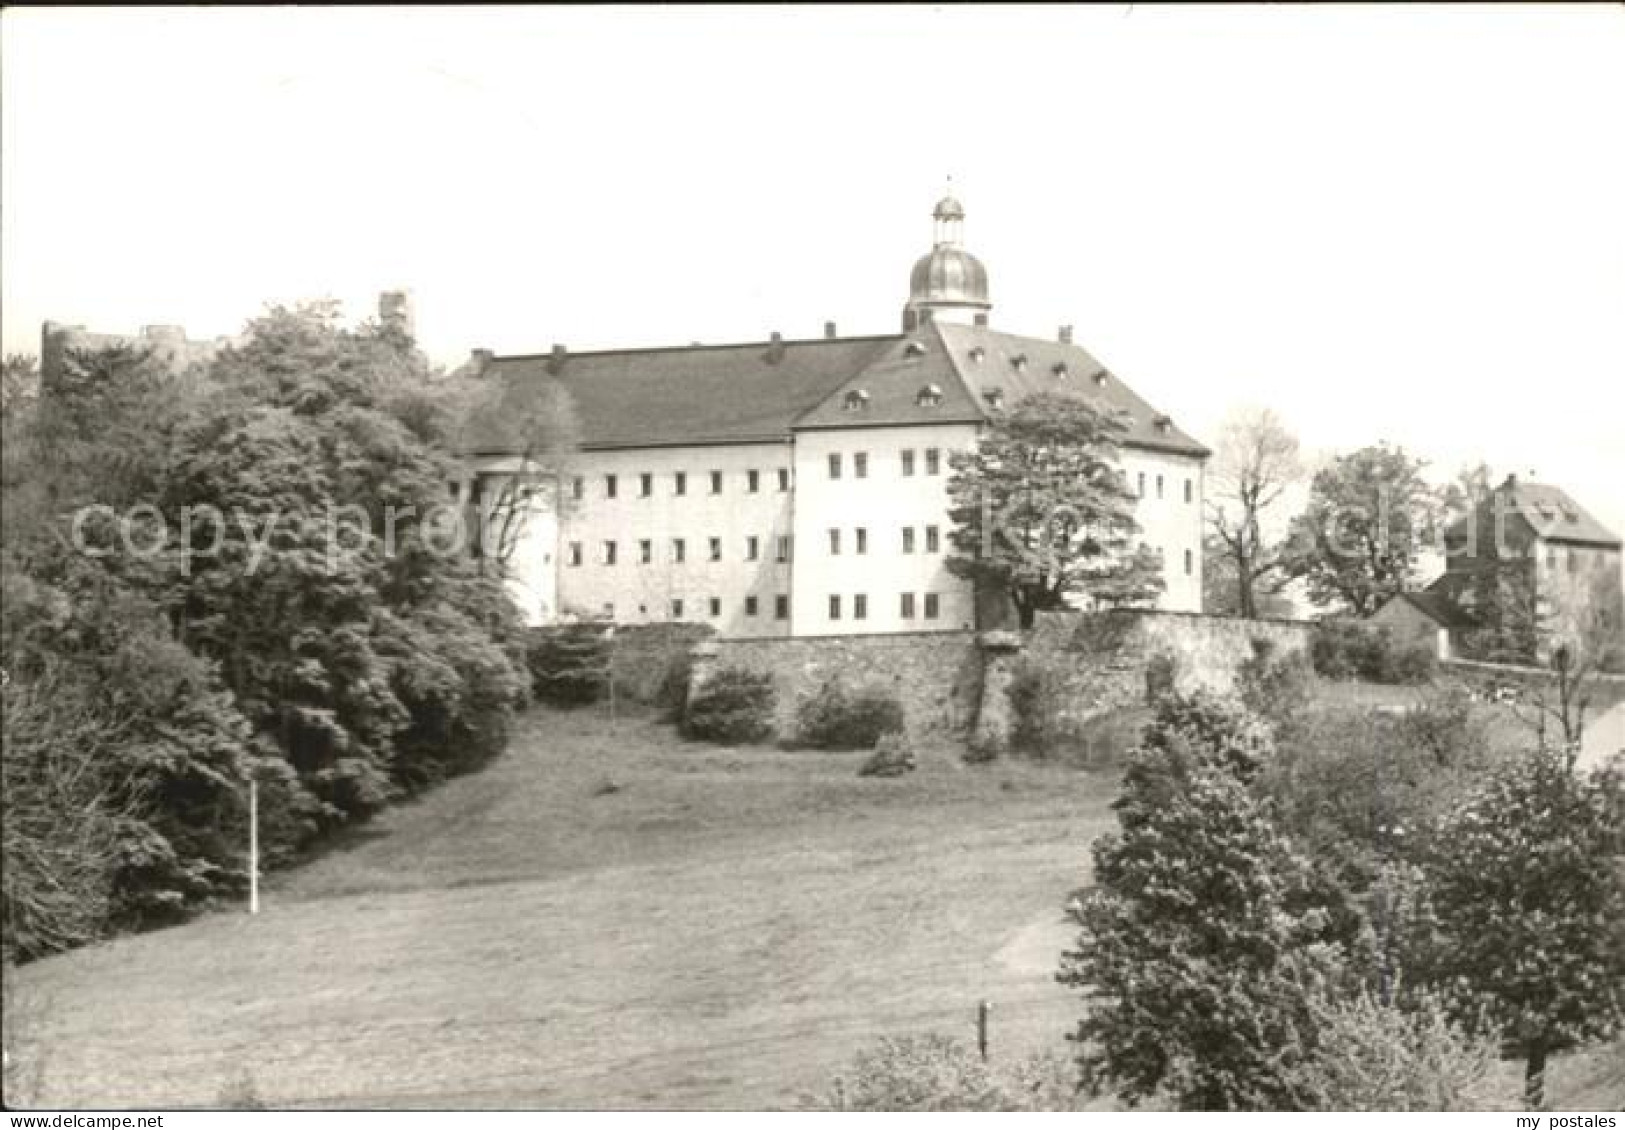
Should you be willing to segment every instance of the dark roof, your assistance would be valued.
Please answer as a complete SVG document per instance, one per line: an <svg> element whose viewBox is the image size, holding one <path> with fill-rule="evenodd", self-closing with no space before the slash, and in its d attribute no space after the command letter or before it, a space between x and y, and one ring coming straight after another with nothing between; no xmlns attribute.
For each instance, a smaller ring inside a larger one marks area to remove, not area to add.
<svg viewBox="0 0 1625 1130"><path fill-rule="evenodd" d="M1521 481L1510 477L1469 515L1457 520L1446 532L1447 543L1464 540L1471 523L1482 518L1484 507L1500 507L1508 520L1521 519L1535 536L1549 541L1618 548L1622 540L1581 507L1562 489L1552 485Z"/></svg>
<svg viewBox="0 0 1625 1130"><path fill-rule="evenodd" d="M486 369L487 379L558 380L573 396L585 447L634 447L721 443L780 442L787 439L790 422L817 403L898 340L894 337L851 338L627 350L565 354L554 375L549 354L495 357ZM486 450L477 436L470 445L476 451Z"/></svg>
<svg viewBox="0 0 1625 1130"><path fill-rule="evenodd" d="M1449 628L1459 628L1471 626L1471 620L1464 615L1446 592L1447 586L1441 584L1445 578L1441 577L1423 591L1408 591L1397 594L1393 599L1403 600L1413 606L1442 627Z"/></svg>
<svg viewBox="0 0 1625 1130"><path fill-rule="evenodd" d="M1097 382L1105 368L1079 346L994 332L985 328L931 322L912 334L566 354L553 375L551 354L495 357L487 365L488 379L558 380L573 396L585 447L596 448L786 441L793 429L984 422L992 416L985 394L998 389L1007 408L1026 394L1043 389L1095 400L1132 416L1126 445L1206 457L1208 450L1165 418L1112 374ZM931 385L941 392L941 404L921 404L919 393ZM859 408L846 408L848 393L863 393ZM474 451L490 451L476 439L470 445ZM1013 362L1020 355L1027 361L1019 372Z"/></svg>

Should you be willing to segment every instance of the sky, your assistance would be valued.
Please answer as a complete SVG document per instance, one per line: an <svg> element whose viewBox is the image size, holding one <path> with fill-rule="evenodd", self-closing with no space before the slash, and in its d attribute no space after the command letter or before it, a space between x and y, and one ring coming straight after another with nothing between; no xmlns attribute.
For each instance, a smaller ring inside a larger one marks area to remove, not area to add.
<svg viewBox="0 0 1625 1130"><path fill-rule="evenodd" d="M966 244L989 268L994 328L1049 337L1059 325L1188 431L1210 440L1229 410L1270 405L1319 457L1385 439L1425 457L1439 479L1470 461L1560 484L1618 532L1625 527L1625 7L600 8L7 10L1 18L4 350L36 353L42 319L125 333L150 323L183 324L194 338L233 333L268 303L334 296L359 320L383 288L411 289L422 346L449 365L481 346L500 353L818 336L829 319L846 335L896 330L912 263L931 246L930 209L949 182L967 209Z"/></svg>

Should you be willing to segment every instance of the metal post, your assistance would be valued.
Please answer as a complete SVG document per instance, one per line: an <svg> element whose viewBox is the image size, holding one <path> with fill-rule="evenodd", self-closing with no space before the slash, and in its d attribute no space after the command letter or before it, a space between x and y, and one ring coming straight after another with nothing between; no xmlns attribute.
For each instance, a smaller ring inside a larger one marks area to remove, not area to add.
<svg viewBox="0 0 1625 1130"><path fill-rule="evenodd" d="M978 1005L977 1036L978 1050L981 1058L985 1063L988 1058L988 1041L989 1015L992 1006L990 1002L983 1000Z"/></svg>
<svg viewBox="0 0 1625 1130"><path fill-rule="evenodd" d="M257 797L257 781L251 777L249 783L249 869L250 899L249 914L256 915L259 909L259 859Z"/></svg>

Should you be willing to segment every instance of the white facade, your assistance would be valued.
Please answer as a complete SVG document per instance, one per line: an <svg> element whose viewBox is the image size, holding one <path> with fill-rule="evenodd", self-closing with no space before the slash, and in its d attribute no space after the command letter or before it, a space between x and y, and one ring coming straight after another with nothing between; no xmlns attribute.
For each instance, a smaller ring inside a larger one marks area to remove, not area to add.
<svg viewBox="0 0 1625 1130"><path fill-rule="evenodd" d="M802 636L958 630L977 626L973 586L949 573L948 454L974 443L975 424L800 430L793 443L691 446L584 452L559 485L563 512L556 516L540 501L511 560L513 592L533 624L556 618L606 616L624 624L681 620L709 624L725 637ZM1136 512L1142 542L1161 552L1166 587L1156 606L1170 611L1201 612L1203 462L1192 456L1125 447L1121 462L1130 487L1142 493ZM839 457L839 478L832 474L831 457Z"/></svg>
<svg viewBox="0 0 1625 1130"><path fill-rule="evenodd" d="M976 626L973 586L948 572L948 452L971 445L976 426L960 425L835 429L797 432L795 447L796 484L795 515L796 545L792 633L798 636L952 630ZM831 457L839 458L840 478L831 477ZM912 474L904 459L911 452Z"/></svg>
<svg viewBox="0 0 1625 1130"><path fill-rule="evenodd" d="M563 615L608 616L623 624L677 620L707 623L728 636L787 635L792 626L779 598L790 598L790 562L780 560L781 539L792 536L791 447L787 444L740 444L584 452L561 484L563 512L558 526L556 551L558 606Z"/></svg>

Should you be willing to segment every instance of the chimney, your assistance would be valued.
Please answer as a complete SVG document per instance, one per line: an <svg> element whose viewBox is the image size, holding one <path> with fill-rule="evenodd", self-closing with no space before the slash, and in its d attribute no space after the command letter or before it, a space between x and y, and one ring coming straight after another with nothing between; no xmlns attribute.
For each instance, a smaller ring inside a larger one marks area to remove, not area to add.
<svg viewBox="0 0 1625 1130"><path fill-rule="evenodd" d="M469 367L472 376L476 378L484 376L494 359L494 352L487 348L476 348L471 351Z"/></svg>
<svg viewBox="0 0 1625 1130"><path fill-rule="evenodd" d="M837 335L837 327L835 321L826 321L824 324L824 337L827 339L834 339Z"/></svg>
<svg viewBox="0 0 1625 1130"><path fill-rule="evenodd" d="M1503 485L1503 489L1511 490L1516 488L1518 484L1518 479L1516 473L1509 473Z"/></svg>
<svg viewBox="0 0 1625 1130"><path fill-rule="evenodd" d="M567 357L567 348L564 344L554 343L547 364L547 370L550 375L556 376L563 371Z"/></svg>
<svg viewBox="0 0 1625 1130"><path fill-rule="evenodd" d="M1070 345L1073 341L1073 326L1069 324L1059 326L1058 335L1058 343Z"/></svg>
<svg viewBox="0 0 1625 1130"><path fill-rule="evenodd" d="M415 338L415 322L410 294L407 290L392 290L381 292L378 299L378 317L381 326L387 331L409 339Z"/></svg>
<svg viewBox="0 0 1625 1130"><path fill-rule="evenodd" d="M769 364L777 364L782 360L785 354L785 347L782 335L778 330L771 333L769 348L765 358Z"/></svg>

